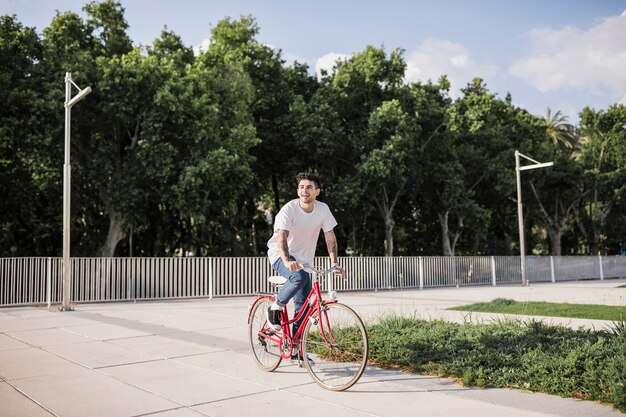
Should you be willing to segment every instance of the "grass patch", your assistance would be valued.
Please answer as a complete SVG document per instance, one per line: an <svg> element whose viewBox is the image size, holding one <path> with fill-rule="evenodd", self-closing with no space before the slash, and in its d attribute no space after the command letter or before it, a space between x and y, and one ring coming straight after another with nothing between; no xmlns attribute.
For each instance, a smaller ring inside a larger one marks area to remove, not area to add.
<svg viewBox="0 0 626 417"><path fill-rule="evenodd" d="M394 316L389 316L368 327L370 347L370 363L377 366L400 369L416 373L456 378L465 385L495 388L517 388L569 397L600 401L613 405L621 411L626 411L626 326L624 322L615 323L613 329L600 331L583 329L574 330L560 325L549 325L539 321L502 320L496 323L482 324L458 324L438 320L432 321Z"/></svg>
<svg viewBox="0 0 626 417"><path fill-rule="evenodd" d="M590 304L577 304L561 303L539 302L520 302L509 299L499 298L490 302L484 303L478 303L451 308L449 310L496 313L515 314L538 316L561 317L604 320L621 321L626 321L626 306L613 306Z"/></svg>

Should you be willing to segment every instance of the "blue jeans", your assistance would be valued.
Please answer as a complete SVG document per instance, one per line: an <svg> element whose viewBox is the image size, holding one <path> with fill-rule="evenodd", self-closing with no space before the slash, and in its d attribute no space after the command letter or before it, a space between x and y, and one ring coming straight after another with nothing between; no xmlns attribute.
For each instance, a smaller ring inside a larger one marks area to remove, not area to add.
<svg viewBox="0 0 626 417"><path fill-rule="evenodd" d="M281 304L286 305L293 297L295 308L295 316L301 310L312 287L312 285L309 273L303 270L292 272L285 266L283 261L280 257L272 266L283 277L287 278L287 282L283 286L277 296L277 301ZM302 318L293 324L292 335L296 334L302 322ZM296 258L290 257L291 261Z"/></svg>

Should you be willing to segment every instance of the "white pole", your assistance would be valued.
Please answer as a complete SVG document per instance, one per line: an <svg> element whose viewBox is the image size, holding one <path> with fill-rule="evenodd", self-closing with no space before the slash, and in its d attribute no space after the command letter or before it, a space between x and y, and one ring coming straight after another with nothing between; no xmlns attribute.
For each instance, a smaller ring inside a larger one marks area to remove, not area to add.
<svg viewBox="0 0 626 417"><path fill-rule="evenodd" d="M93 91L89 86L84 89L80 89L77 85L72 82L71 72L66 72L65 81L66 90L64 108L65 106L65 144L64 167L63 220L63 297L61 311L71 311L70 303L71 291L70 225L71 187L70 143L71 111L71 107ZM71 96L71 90L73 84L80 92L73 98Z"/></svg>
<svg viewBox="0 0 626 417"><path fill-rule="evenodd" d="M600 280L604 280L603 266L602 263L602 256L600 255L598 255L599 265Z"/></svg>
<svg viewBox="0 0 626 417"><path fill-rule="evenodd" d="M525 250L524 230L521 186L520 159L519 155L520 155L519 151L515 150L516 173L517 189L518 211L518 225L519 229L520 249L520 253L521 275L522 286L528 286L528 283L526 277Z"/></svg>
<svg viewBox="0 0 626 417"><path fill-rule="evenodd" d="M65 142L63 204L63 297L61 311L71 311L70 303L71 285L70 245L70 215L71 193L71 177L70 154L70 137L71 115L71 107L69 103L71 99L71 73L67 72L65 78L66 89L65 100Z"/></svg>
<svg viewBox="0 0 626 417"><path fill-rule="evenodd" d="M518 201L518 217L520 241L520 257L522 281L522 286L528 286L528 280L526 274L525 251L524 233L523 224L522 196L521 189L521 170L528 170L553 166L554 162L541 163L525 155L516 150L515 152L516 168L517 193ZM533 165L520 166L520 156L534 163Z"/></svg>

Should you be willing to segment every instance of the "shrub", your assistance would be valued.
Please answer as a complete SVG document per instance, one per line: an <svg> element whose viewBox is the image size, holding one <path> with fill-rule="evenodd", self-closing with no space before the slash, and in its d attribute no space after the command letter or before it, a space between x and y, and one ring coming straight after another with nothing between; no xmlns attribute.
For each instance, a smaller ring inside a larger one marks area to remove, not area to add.
<svg viewBox="0 0 626 417"><path fill-rule="evenodd" d="M389 316L369 326L370 352L371 362L376 365L403 369L411 372L457 378L464 384L482 387L517 388L609 403L626 412L626 325L618 322L612 329L596 331L581 328L573 329L558 325L549 325L539 321L504 320L489 324L460 324L437 320L432 321L394 316Z"/></svg>

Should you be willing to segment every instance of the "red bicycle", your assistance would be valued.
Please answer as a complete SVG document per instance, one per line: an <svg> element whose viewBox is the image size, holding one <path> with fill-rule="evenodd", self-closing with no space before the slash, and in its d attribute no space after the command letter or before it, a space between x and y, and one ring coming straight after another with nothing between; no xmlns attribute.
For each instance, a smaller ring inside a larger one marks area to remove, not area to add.
<svg viewBox="0 0 626 417"><path fill-rule="evenodd" d="M321 270L305 265L305 270L312 273L312 287L304 306L295 318L289 319L287 307L283 307L281 317L281 330L275 330L268 318L268 307L276 300L273 294L260 294L250 306L248 318L249 336L254 358L261 369L270 372L275 370L283 359L290 359L295 355L299 355L299 367L304 365L315 382L323 388L335 391L343 391L354 385L359 379L365 370L368 358L368 338L364 324L356 312L349 307L338 302L336 292L332 290L333 268ZM329 299L323 299L317 275L327 275ZM279 276L272 276L267 279L279 288L286 282L286 278ZM303 316L303 321L295 335L291 335L291 325Z"/></svg>

